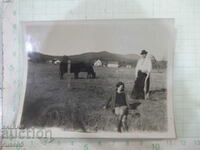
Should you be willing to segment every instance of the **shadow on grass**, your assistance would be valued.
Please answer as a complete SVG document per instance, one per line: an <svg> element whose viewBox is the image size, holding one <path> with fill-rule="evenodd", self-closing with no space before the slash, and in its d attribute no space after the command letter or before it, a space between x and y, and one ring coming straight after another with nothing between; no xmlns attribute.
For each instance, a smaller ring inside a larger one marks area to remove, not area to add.
<svg viewBox="0 0 200 150"><path fill-rule="evenodd" d="M130 109L135 110L137 109L140 104L141 106L141 102L136 102L134 103L129 105Z"/></svg>
<svg viewBox="0 0 200 150"><path fill-rule="evenodd" d="M26 103L24 108L22 121L21 122L21 128L30 128L34 126L35 127L61 127L71 129L79 130L83 132L87 132L86 131L84 124L83 117L86 115L82 109L84 109L77 105L72 106L65 102L66 103L58 103L55 101L50 100L52 99L39 99L34 102L30 103Z"/></svg>
<svg viewBox="0 0 200 150"><path fill-rule="evenodd" d="M158 92L166 92L167 90L163 88L161 89L155 90L151 90L149 93L151 94L149 95L154 94Z"/></svg>

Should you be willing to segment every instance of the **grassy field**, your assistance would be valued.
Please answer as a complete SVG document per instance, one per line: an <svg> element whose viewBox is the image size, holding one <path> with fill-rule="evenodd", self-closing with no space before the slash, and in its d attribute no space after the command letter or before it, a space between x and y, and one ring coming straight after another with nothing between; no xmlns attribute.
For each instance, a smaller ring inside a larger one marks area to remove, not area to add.
<svg viewBox="0 0 200 150"><path fill-rule="evenodd" d="M59 79L59 65L48 64L34 63L29 62L27 86L23 113L21 125L26 128L33 127L49 127L58 126L66 130L71 131L96 132L101 131L116 131L116 118L112 111L101 109L106 102L112 92L115 88L116 83L119 81L123 81L129 94L130 94L134 84L134 69L122 68L110 68L98 67L94 68L97 75L97 79L86 79L86 73L80 73L81 79L69 79L66 74L64 80ZM137 100L129 99L130 104L132 104L132 109L129 110L128 121L129 131L134 131L138 130L147 131L167 131L166 84L166 72L164 69L161 74L155 71L151 74L151 94L149 100Z"/></svg>

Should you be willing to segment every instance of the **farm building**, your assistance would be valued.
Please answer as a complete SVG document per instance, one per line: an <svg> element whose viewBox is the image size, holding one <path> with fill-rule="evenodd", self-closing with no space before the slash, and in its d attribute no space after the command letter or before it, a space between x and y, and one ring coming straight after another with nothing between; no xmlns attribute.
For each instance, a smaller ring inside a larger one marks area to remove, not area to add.
<svg viewBox="0 0 200 150"><path fill-rule="evenodd" d="M49 60L48 63L53 63L53 60Z"/></svg>
<svg viewBox="0 0 200 150"><path fill-rule="evenodd" d="M132 65L128 65L130 64L126 65L126 68L132 68Z"/></svg>
<svg viewBox="0 0 200 150"><path fill-rule="evenodd" d="M110 61L109 63L108 61L107 67L119 68L117 67L119 67L119 63L116 61Z"/></svg>
<svg viewBox="0 0 200 150"><path fill-rule="evenodd" d="M103 64L101 60L99 58L98 60L94 62L94 66L102 66Z"/></svg>
<svg viewBox="0 0 200 150"><path fill-rule="evenodd" d="M61 61L57 59L53 59L46 62L49 62L47 63L56 64L54 65L59 64L60 64Z"/></svg>
<svg viewBox="0 0 200 150"><path fill-rule="evenodd" d="M54 63L56 65L61 63L61 61L59 60L55 60Z"/></svg>

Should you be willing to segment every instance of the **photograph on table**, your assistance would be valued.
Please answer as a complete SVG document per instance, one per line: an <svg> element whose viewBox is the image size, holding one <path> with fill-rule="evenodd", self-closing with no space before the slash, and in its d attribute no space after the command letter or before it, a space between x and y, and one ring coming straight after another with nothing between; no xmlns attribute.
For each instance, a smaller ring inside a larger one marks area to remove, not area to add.
<svg viewBox="0 0 200 150"><path fill-rule="evenodd" d="M117 19L115 20L80 20L58 21L32 22L22 22L22 45L25 55L24 60L26 75L24 81L24 96L21 100L20 109L17 120L19 129L36 128L51 129L54 137L73 137L96 138L175 138L172 99L172 81L173 53L175 45L175 28L173 19Z"/></svg>

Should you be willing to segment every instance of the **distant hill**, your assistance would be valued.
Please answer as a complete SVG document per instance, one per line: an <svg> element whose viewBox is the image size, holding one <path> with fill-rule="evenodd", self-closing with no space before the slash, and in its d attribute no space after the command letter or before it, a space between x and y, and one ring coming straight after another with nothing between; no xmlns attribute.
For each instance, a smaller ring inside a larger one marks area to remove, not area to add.
<svg viewBox="0 0 200 150"><path fill-rule="evenodd" d="M126 54L128 55L124 55L127 59L131 59L138 60L139 59L139 55L135 54Z"/></svg>
<svg viewBox="0 0 200 150"><path fill-rule="evenodd" d="M129 54L125 55L112 53L106 51L102 51L100 52L90 52L77 55L65 56L56 56L48 55L37 52L33 52L28 54L29 57L32 62L38 62L36 63L42 62L46 62L50 60L57 59L62 61L68 59L69 59L73 62L82 62L89 63L93 64L96 60L100 59L104 64L106 64L112 61L117 61L120 65L121 66L126 65L128 64L133 66L134 67L135 67L138 59L139 59L139 55L135 54ZM167 65L166 61L160 61L156 62L155 60L152 61L153 65L153 68L157 68L157 67L159 63L160 68L164 68L168 67L165 65Z"/></svg>
<svg viewBox="0 0 200 150"><path fill-rule="evenodd" d="M73 61L82 61L92 63L96 60L99 59L103 62L107 63L111 61L116 61L120 63L122 63L135 64L137 61L139 57L138 55L132 54L135 56L131 58L132 57L127 57L127 55L124 55L112 53L104 51L101 52L98 52L86 53L78 55L69 56L69 58Z"/></svg>
<svg viewBox="0 0 200 150"><path fill-rule="evenodd" d="M115 61L119 62L120 63L122 62L135 65L137 61L139 57L139 56L135 54L127 55L116 54L104 51L101 52L91 52L78 55L64 56L56 56L48 55L36 52L29 53L29 55L28 55L32 61L37 62L45 62L49 60L56 59L63 60L64 58L68 58L74 62L80 62L93 63L98 59L99 59L104 62Z"/></svg>

